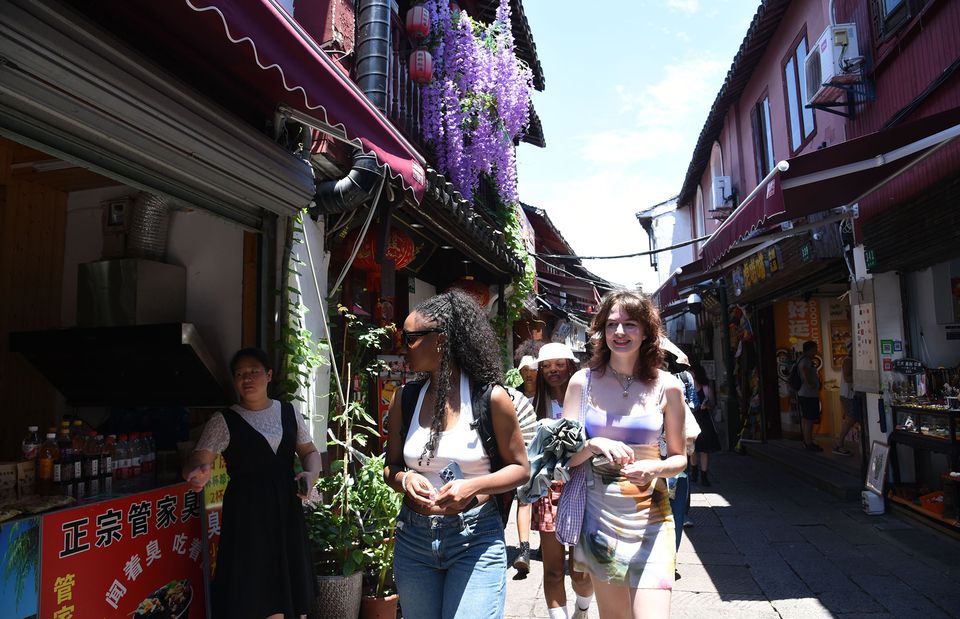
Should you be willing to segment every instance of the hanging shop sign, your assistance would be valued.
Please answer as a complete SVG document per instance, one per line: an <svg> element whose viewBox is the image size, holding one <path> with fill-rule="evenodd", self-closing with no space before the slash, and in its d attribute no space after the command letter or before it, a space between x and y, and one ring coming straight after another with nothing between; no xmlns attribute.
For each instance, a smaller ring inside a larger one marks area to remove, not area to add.
<svg viewBox="0 0 960 619"><path fill-rule="evenodd" d="M126 497L53 513L42 517L40 600L40 616L57 618L156 616L201 619L206 615L204 561L205 547L201 519L201 497L183 483Z"/></svg>
<svg viewBox="0 0 960 619"><path fill-rule="evenodd" d="M910 376L917 375L923 373L925 369L923 365L919 360L910 358L893 359L892 366L893 371Z"/></svg>
<svg viewBox="0 0 960 619"><path fill-rule="evenodd" d="M878 371L876 334L875 330L874 307L872 303L854 305L852 311L855 331L854 332L855 341L854 352L854 369L873 372Z"/></svg>
<svg viewBox="0 0 960 619"><path fill-rule="evenodd" d="M762 282L781 270L783 266L781 252L779 246L775 246L756 253L745 260L733 270L732 277L734 287L745 290Z"/></svg>

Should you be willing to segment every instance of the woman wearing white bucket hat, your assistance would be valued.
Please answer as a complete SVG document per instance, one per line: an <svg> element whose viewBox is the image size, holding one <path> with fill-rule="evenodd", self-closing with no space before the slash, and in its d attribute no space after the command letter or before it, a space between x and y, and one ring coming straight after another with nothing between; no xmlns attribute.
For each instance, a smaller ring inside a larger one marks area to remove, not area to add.
<svg viewBox="0 0 960 619"><path fill-rule="evenodd" d="M570 553L557 539L555 533L555 519L559 497L563 488L563 482L552 481L548 494L533 504L532 529L539 530L544 574L544 591L550 619L567 618L565 576L569 562L571 579L576 596L575 618L586 617L593 595L593 586L587 574L573 570ZM534 403L538 419L558 419L562 417L564 399L569 381L577 369L577 360L570 347L561 343L547 343L540 349L537 360L539 368L536 397Z"/></svg>

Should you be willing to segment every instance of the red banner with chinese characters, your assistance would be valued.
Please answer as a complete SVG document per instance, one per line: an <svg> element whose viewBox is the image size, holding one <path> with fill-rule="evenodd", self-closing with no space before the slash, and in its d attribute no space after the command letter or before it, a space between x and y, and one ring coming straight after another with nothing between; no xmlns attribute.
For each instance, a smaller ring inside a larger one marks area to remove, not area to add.
<svg viewBox="0 0 960 619"><path fill-rule="evenodd" d="M40 617L54 619L100 617L161 616L182 619L201 619L205 617L204 576L205 547L201 519L201 497L184 483L130 496L43 515L42 526Z"/></svg>

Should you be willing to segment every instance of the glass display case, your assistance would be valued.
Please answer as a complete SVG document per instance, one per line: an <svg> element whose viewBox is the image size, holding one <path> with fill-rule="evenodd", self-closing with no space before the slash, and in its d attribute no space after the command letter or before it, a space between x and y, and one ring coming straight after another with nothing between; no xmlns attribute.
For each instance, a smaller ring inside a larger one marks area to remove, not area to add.
<svg viewBox="0 0 960 619"><path fill-rule="evenodd" d="M956 425L953 421L960 411L948 409L946 407L912 406L894 406L895 422L895 431L909 433L946 441L951 441L951 431L954 435L954 440L960 438L956 436Z"/></svg>

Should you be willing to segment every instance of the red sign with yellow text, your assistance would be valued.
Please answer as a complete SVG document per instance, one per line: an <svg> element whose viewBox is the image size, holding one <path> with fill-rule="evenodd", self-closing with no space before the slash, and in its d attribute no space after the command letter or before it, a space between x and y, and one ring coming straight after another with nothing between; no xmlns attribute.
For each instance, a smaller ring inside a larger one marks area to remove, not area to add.
<svg viewBox="0 0 960 619"><path fill-rule="evenodd" d="M179 619L202 619L205 615L204 540L201 522L201 497L183 483L143 493L52 513L42 517L41 583L40 617L54 619L102 617L173 617Z"/></svg>

